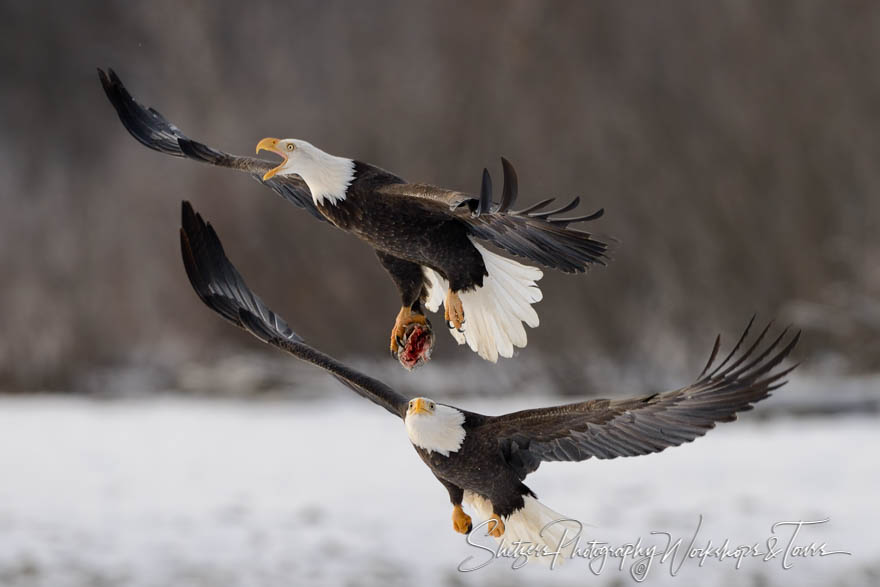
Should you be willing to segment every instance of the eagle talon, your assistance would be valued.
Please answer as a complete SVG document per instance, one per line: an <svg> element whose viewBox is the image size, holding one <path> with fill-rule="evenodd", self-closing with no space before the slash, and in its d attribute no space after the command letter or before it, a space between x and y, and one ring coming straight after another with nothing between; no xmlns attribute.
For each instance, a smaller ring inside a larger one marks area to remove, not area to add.
<svg viewBox="0 0 880 587"><path fill-rule="evenodd" d="M493 513L489 521L489 527L488 534L496 538L500 538L504 534L505 530L505 525L501 518L497 514Z"/></svg>
<svg viewBox="0 0 880 587"><path fill-rule="evenodd" d="M410 371L430 360L435 340L430 321L422 314L414 311L409 307L403 306L398 315L391 336L390 348L392 357L398 360L403 367Z"/></svg>
<svg viewBox="0 0 880 587"><path fill-rule="evenodd" d="M461 333L464 322L464 313L461 299L458 294L451 289L448 289L444 304L445 312L445 320L453 325L449 328L455 327Z"/></svg>
<svg viewBox="0 0 880 587"><path fill-rule="evenodd" d="M410 325L415 324L427 325L427 318L422 314L414 312L409 307L403 306L397 315L394 326L391 332L391 338L390 349L393 357L397 357L401 348L405 346L407 330Z"/></svg>
<svg viewBox="0 0 880 587"><path fill-rule="evenodd" d="M460 505L455 505L453 511L452 518L454 530L459 533L464 534L468 534L472 529L472 520L470 516L465 513Z"/></svg>

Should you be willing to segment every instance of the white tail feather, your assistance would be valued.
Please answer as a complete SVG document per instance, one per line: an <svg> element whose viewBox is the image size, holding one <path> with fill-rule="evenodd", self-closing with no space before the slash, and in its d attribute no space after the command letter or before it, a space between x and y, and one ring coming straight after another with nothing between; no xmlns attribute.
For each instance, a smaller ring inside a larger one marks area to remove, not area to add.
<svg viewBox="0 0 880 587"><path fill-rule="evenodd" d="M546 506L533 497L524 495L525 506L504 519L505 531L501 538L509 545L521 541L523 545L537 545L537 552L551 553L558 551L573 539L580 531L580 524ZM474 526L491 517L493 513L493 506L490 500L471 491L465 491L463 503L471 508L479 522L475 521ZM554 561L558 564L567 558L563 555L557 557L549 556L531 556L528 558L547 563Z"/></svg>
<svg viewBox="0 0 880 587"><path fill-rule="evenodd" d="M542 293L535 283L543 277L541 269L528 266L494 253L477 243L472 241L482 256L488 275L484 277L483 286L470 291L459 292L465 319L462 333L450 328L451 334L459 344L467 343L472 350L490 362L496 362L498 357L512 357L514 347L526 347L527 337L523 323L533 328L539 326L539 318L532 305L542 299ZM423 271L429 284L426 306L430 311L437 311L444 300L449 282L431 268L423 267Z"/></svg>

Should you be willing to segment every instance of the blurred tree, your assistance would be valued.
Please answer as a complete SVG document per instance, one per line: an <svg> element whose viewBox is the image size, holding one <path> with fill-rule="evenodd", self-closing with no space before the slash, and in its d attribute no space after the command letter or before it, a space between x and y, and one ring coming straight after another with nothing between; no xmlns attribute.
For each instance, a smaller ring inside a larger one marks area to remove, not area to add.
<svg viewBox="0 0 880 587"><path fill-rule="evenodd" d="M235 152L248 153L261 136L276 135L303 137L333 153L355 156L414 179L475 191L483 165L495 169L502 153L518 166L524 203L550 195L582 195L587 207L606 207L600 230L622 240L613 265L586 277L546 275L540 327L522 355L558 354L550 364L577 364L568 379L584 377L584 363L601 360L691 367L716 330L734 332L755 310L807 328L803 351L846 369L880 369L880 166L880 7L870 2L674 2L657 5L593 2L304 2L252 3L207 1L131 3L109 1L65 4L3 3L0 162L4 187L0 197L0 387L67 389L96 366L134 364L174 367L188 360L211 360L249 341L200 308L183 275L177 249L179 199L190 198L217 226L232 257L254 286L308 338L329 351L385 361L384 335L397 298L367 246L307 217L246 178L151 153L134 142L120 126L95 77L95 66L114 66L139 99L158 108L193 137ZM471 359L445 336L434 359Z"/></svg>

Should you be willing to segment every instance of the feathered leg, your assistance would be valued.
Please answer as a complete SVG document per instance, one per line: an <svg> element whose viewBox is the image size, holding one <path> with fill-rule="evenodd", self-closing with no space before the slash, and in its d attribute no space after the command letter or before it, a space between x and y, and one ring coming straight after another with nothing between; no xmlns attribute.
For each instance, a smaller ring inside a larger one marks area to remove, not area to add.
<svg viewBox="0 0 880 587"><path fill-rule="evenodd" d="M377 250L377 256L396 284L401 294L401 306L390 335L390 351L393 357L401 360L405 367L411 369L428 360L433 346L433 337L430 324L422 310L421 299L425 293L424 274L420 265ZM422 327L424 336L419 338L420 342L426 340L427 344L421 345L416 349L410 349L408 336L417 325Z"/></svg>
<svg viewBox="0 0 880 587"><path fill-rule="evenodd" d="M461 488L438 477L438 480L446 487L450 497L450 500L453 505L452 521L454 530L459 533L466 534L470 532L472 528L472 518L464 512L462 506L462 501L464 493Z"/></svg>

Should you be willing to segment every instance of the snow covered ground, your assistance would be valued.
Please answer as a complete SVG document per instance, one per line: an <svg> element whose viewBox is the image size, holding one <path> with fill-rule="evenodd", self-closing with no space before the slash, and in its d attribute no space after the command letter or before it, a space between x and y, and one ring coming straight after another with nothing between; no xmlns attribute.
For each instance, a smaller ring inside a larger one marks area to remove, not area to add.
<svg viewBox="0 0 880 587"><path fill-rule="evenodd" d="M315 401L196 400L176 398L105 400L50 397L0 398L0 586L9 587L220 585L245 586L330 585L628 585L633 559L626 559L623 572L612 559L601 571L575 559L552 571L536 565L513 571L509 560L497 560L481 570L461 574L456 567L470 555L476 565L489 555L452 531L447 494L408 445L403 425L383 411L340 390L337 398ZM687 546L702 514L703 520L695 546L730 540L731 547L756 543L764 550L774 522L831 519L823 525L802 529L796 544L827 543L826 550L846 550L853 554L793 559L793 569L783 570L781 553L776 559L746 558L738 571L733 560L688 561L672 576L679 559L651 565L647 585L876 585L880 579L880 510L878 506L880 423L878 415L760 419L753 412L691 444L651 456L610 461L544 464L527 482L547 505L587 524L584 535L616 546L641 539L645 547L666 542L650 531L667 531ZM486 413L499 413L553 400L523 398L467 402L467 407ZM780 549L792 532L779 529ZM493 548L493 540L482 537L476 541Z"/></svg>

